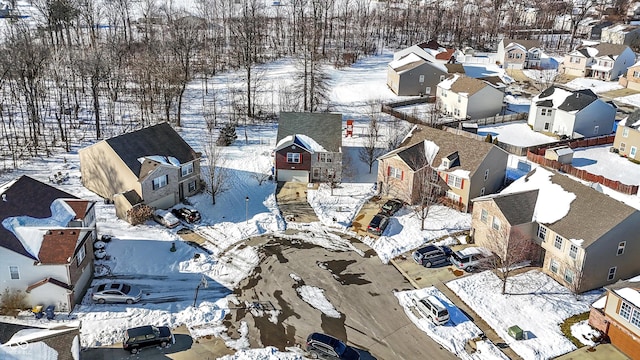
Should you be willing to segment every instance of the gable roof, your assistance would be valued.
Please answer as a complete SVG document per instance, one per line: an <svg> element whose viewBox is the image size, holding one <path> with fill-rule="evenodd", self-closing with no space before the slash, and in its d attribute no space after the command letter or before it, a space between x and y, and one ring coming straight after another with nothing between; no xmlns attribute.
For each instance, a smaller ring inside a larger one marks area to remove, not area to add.
<svg viewBox="0 0 640 360"><path fill-rule="evenodd" d="M320 146L330 152L339 152L342 145L342 115L338 113L308 113L282 112L279 119L276 143L278 143L287 136L299 134L305 135L317 142Z"/></svg>
<svg viewBox="0 0 640 360"><path fill-rule="evenodd" d="M538 197L539 190L535 189L536 190L531 190L507 194L496 194L493 197L494 202L511 225L516 225L529 223L532 221L536 202Z"/></svg>
<svg viewBox="0 0 640 360"><path fill-rule="evenodd" d="M460 74L466 74L465 68L464 68L463 64L459 63L451 64L452 63L447 63L443 65L446 67L448 73L451 74L459 73Z"/></svg>
<svg viewBox="0 0 640 360"><path fill-rule="evenodd" d="M200 157L168 123L164 122L154 125L104 140L123 161L136 176L140 176L141 166L141 162L137 159L156 155L176 158L182 164L195 160Z"/></svg>
<svg viewBox="0 0 640 360"><path fill-rule="evenodd" d="M597 95L588 89L576 90L568 90L555 86L551 86L543 91L538 95L534 97L532 101L536 103L538 106L554 108L568 112L581 110L593 102L599 99Z"/></svg>
<svg viewBox="0 0 640 360"><path fill-rule="evenodd" d="M71 290L72 288L73 287L59 280L55 279L51 277L47 277L47 278L41 280L32 284L31 284L26 288L26 292L28 293L34 289L40 286L44 285L48 283L58 286L67 290Z"/></svg>
<svg viewBox="0 0 640 360"><path fill-rule="evenodd" d="M313 139L308 136L300 134L296 134L292 135L289 135L279 141L276 145L275 151L286 148L294 144L306 150L310 153L322 152L326 152L326 149L325 149Z"/></svg>
<svg viewBox="0 0 640 360"><path fill-rule="evenodd" d="M588 58L603 57L609 57L612 59L614 59L625 51L628 47L627 45L614 44L608 43L601 43L594 46L587 46L576 49L581 54Z"/></svg>
<svg viewBox="0 0 640 360"><path fill-rule="evenodd" d="M541 42L538 40L529 40L519 39L503 38L502 40L505 48L509 46L511 44L516 44L520 45L526 49L524 50L528 50L532 48L537 48L541 47Z"/></svg>
<svg viewBox="0 0 640 360"><path fill-rule="evenodd" d="M638 130L640 130L640 109L636 109L636 110L623 119L618 123L618 126L623 126L631 128Z"/></svg>
<svg viewBox="0 0 640 360"><path fill-rule="evenodd" d="M414 147L412 150L412 145L421 144L427 140L437 145L437 152L433 156L433 160L432 167L437 168L441 165L442 159L457 151L459 160L455 162L446 170L451 171L458 169L466 170L470 172L470 176L473 175L479 166L493 148L503 150L490 143L469 138L426 126L420 126L416 125L398 149L392 151L380 157L382 159L390 157L405 151L409 151L406 158L415 158L421 160L415 156L409 157L410 153L415 151L426 150L428 146L422 147ZM408 162L407 166L412 166Z"/></svg>
<svg viewBox="0 0 640 360"><path fill-rule="evenodd" d="M79 199L74 196L49 185L36 180L28 176L22 176L16 180L0 187L0 194L5 195L4 200L0 198L0 221L13 217L29 216L35 218L45 219L52 216L51 204L57 199ZM12 231L0 225L0 246L22 255L36 260L36 257L30 253Z"/></svg>
<svg viewBox="0 0 640 360"><path fill-rule="evenodd" d="M476 93L488 86L496 89L493 85L485 81L463 75L458 74L454 74L438 84L438 87L449 90L456 93L461 94L468 94L469 97Z"/></svg>
<svg viewBox="0 0 640 360"><path fill-rule="evenodd" d="M410 53L396 60L391 61L388 66L394 70L399 73L415 68L427 62L425 59L414 53Z"/></svg>
<svg viewBox="0 0 640 360"><path fill-rule="evenodd" d="M55 264L66 264L71 262L76 252L76 247L88 232L77 229L69 228L71 229L60 229L50 230L45 233L38 256L39 262L46 265Z"/></svg>

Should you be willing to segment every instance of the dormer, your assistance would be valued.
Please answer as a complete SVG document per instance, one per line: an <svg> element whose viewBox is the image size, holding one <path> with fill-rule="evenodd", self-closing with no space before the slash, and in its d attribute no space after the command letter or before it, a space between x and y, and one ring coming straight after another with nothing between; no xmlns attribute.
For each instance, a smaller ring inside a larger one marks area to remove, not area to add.
<svg viewBox="0 0 640 360"><path fill-rule="evenodd" d="M442 161L442 166L440 166L444 169L448 169L459 165L459 156L457 151L456 151L441 159L443 160Z"/></svg>

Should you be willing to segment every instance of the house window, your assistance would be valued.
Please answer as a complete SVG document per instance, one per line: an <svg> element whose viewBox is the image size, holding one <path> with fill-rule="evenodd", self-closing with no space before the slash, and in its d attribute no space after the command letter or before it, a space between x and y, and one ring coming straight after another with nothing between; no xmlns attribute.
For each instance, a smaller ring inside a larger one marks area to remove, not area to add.
<svg viewBox="0 0 640 360"><path fill-rule="evenodd" d="M617 250L617 256L623 255L625 250L626 242L627 241L623 241L619 243Z"/></svg>
<svg viewBox="0 0 640 360"><path fill-rule="evenodd" d="M329 163L332 162L332 158L331 158L330 154L326 153L320 153L319 152L318 157L319 162L325 163Z"/></svg>
<svg viewBox="0 0 640 360"><path fill-rule="evenodd" d="M480 191L480 196L484 196L485 194L485 187L482 187Z"/></svg>
<svg viewBox="0 0 640 360"><path fill-rule="evenodd" d="M624 152L626 147L626 144L623 142L621 142L619 147L619 151L622 152Z"/></svg>
<svg viewBox="0 0 640 360"><path fill-rule="evenodd" d="M402 179L402 170L398 168L390 167L389 168L389 176L398 179Z"/></svg>
<svg viewBox="0 0 640 360"><path fill-rule="evenodd" d="M458 98L458 103L462 102L461 101L461 96L459 93Z"/></svg>
<svg viewBox="0 0 640 360"><path fill-rule="evenodd" d="M481 212L481 221L486 224L488 219L488 213L486 209L482 209Z"/></svg>
<svg viewBox="0 0 640 360"><path fill-rule="evenodd" d="M431 177L431 181L433 182L437 182L439 177L437 170L433 169L432 168Z"/></svg>
<svg viewBox="0 0 640 360"><path fill-rule="evenodd" d="M152 186L153 190L154 190L167 186L168 182L168 175L163 175L152 180Z"/></svg>
<svg viewBox="0 0 640 360"><path fill-rule="evenodd" d="M76 255L77 265L80 266L86 255L85 245L83 243L83 246L79 249L77 254Z"/></svg>
<svg viewBox="0 0 640 360"><path fill-rule="evenodd" d="M634 157L635 157L637 150L636 146L631 146L629 154L629 156L633 158Z"/></svg>
<svg viewBox="0 0 640 360"><path fill-rule="evenodd" d="M500 230L500 226L501 224L500 219L494 216L493 218L492 227L495 230Z"/></svg>
<svg viewBox="0 0 640 360"><path fill-rule="evenodd" d="M577 257L578 248L575 244L571 244L570 247L569 251L569 255L572 259L576 259Z"/></svg>
<svg viewBox="0 0 640 360"><path fill-rule="evenodd" d="M626 138L627 137L628 137L629 132L629 128L625 127L624 129L623 127L623 131L622 136Z"/></svg>
<svg viewBox="0 0 640 360"><path fill-rule="evenodd" d="M195 180L188 183L188 192L190 193L195 191L196 189L196 184L197 184Z"/></svg>
<svg viewBox="0 0 640 360"><path fill-rule="evenodd" d="M13 280L20 279L18 266L9 266L10 276L11 279Z"/></svg>
<svg viewBox="0 0 640 360"><path fill-rule="evenodd" d="M450 199L457 203L460 203L461 201L461 197L457 194L454 193L450 191L447 191L446 195L448 199Z"/></svg>
<svg viewBox="0 0 640 360"><path fill-rule="evenodd" d="M444 89L442 91L442 97L447 97L447 91L448 90Z"/></svg>
<svg viewBox="0 0 640 360"><path fill-rule="evenodd" d="M537 233L538 238L542 239L544 241L546 238L546 234L547 230L544 226L540 225L539 224L538 231L538 235Z"/></svg>
<svg viewBox="0 0 640 360"><path fill-rule="evenodd" d="M599 133L599 126L594 126L594 130L593 134L596 135Z"/></svg>
<svg viewBox="0 0 640 360"><path fill-rule="evenodd" d="M564 279L567 283L572 284L574 279L574 272L569 269L565 269Z"/></svg>
<svg viewBox="0 0 640 360"><path fill-rule="evenodd" d="M636 78L640 78L640 72L638 71L633 71L633 77Z"/></svg>
<svg viewBox="0 0 640 360"><path fill-rule="evenodd" d="M448 159L443 159L442 162L442 166L447 169L450 167L450 163Z"/></svg>
<svg viewBox="0 0 640 360"><path fill-rule="evenodd" d="M549 267L551 271L555 274L559 273L558 272L559 266L556 260L555 259L551 259Z"/></svg>
<svg viewBox="0 0 640 360"><path fill-rule="evenodd" d="M485 170L484 177L485 182L488 178L489 176L489 169Z"/></svg>
<svg viewBox="0 0 640 360"><path fill-rule="evenodd" d="M563 239L558 235L555 236L554 247L556 247L558 249L562 249Z"/></svg>
<svg viewBox="0 0 640 360"><path fill-rule="evenodd" d="M420 75L419 78L419 82L422 83L423 83L425 78L424 75Z"/></svg>
<svg viewBox="0 0 640 360"><path fill-rule="evenodd" d="M574 63L579 64L581 61L582 60L578 57L570 57L570 63Z"/></svg>
<svg viewBox="0 0 640 360"><path fill-rule="evenodd" d="M447 178L447 184L450 186L461 189L462 184L462 178L459 177L454 175L449 174Z"/></svg>
<svg viewBox="0 0 640 360"><path fill-rule="evenodd" d="M445 80L445 76L443 75L441 75L440 78L440 82L444 81Z"/></svg>
<svg viewBox="0 0 640 360"><path fill-rule="evenodd" d="M633 310L631 306L627 303L626 302L622 302L619 312L619 315L625 319L629 321L631 317L631 314Z"/></svg>
<svg viewBox="0 0 640 360"><path fill-rule="evenodd" d="M608 272L608 275L607 280L610 281L614 279L616 273L617 267L611 267Z"/></svg>
<svg viewBox="0 0 640 360"><path fill-rule="evenodd" d="M551 109L542 108L541 111L541 115L544 116L551 116L553 110Z"/></svg>
<svg viewBox="0 0 640 360"><path fill-rule="evenodd" d="M459 116L460 114L460 110L458 108L454 108L454 115Z"/></svg>
<svg viewBox="0 0 640 360"><path fill-rule="evenodd" d="M188 175L193 173L194 171L194 166L192 162L181 167L181 176L183 177L188 176Z"/></svg>
<svg viewBox="0 0 640 360"><path fill-rule="evenodd" d="M287 153L287 163L300 163L301 161L300 157L300 153Z"/></svg>
<svg viewBox="0 0 640 360"><path fill-rule="evenodd" d="M549 130L550 124L547 122L545 122L544 125L544 130L547 131Z"/></svg>
<svg viewBox="0 0 640 360"><path fill-rule="evenodd" d="M313 168L312 177L315 179L319 179L320 177L320 168Z"/></svg>
<svg viewBox="0 0 640 360"><path fill-rule="evenodd" d="M634 309L634 311L632 313L631 320L630 322L637 327L640 327L640 311L636 309Z"/></svg>

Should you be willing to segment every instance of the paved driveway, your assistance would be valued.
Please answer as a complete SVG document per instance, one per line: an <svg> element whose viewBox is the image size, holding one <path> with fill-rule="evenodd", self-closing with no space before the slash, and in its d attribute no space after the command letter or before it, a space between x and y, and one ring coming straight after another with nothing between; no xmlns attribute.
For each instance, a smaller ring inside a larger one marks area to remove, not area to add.
<svg viewBox="0 0 640 360"><path fill-rule="evenodd" d="M327 333L344 340L361 351L361 359L415 359L428 353L430 359L455 359L456 357L436 343L409 320L393 294L394 291L413 288L394 267L382 264L372 251L359 242L353 244L365 252L364 258L355 252L334 252L305 243L276 239L264 245L264 259L251 278L247 279L236 292L240 301L258 304L263 312L255 310L251 312L242 306L227 321L228 325L236 326L243 320L249 324L249 338L251 347L275 346L280 349L290 346L304 346L307 335L315 331ZM302 300L298 292L305 285L324 290L324 295L340 314L339 318L329 317ZM271 307L279 312L274 317L268 313Z"/></svg>

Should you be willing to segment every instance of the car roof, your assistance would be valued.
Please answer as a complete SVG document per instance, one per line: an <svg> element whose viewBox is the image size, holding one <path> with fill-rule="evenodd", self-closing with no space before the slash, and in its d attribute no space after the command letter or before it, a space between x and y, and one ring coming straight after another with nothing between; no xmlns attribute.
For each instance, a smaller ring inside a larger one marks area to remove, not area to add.
<svg viewBox="0 0 640 360"><path fill-rule="evenodd" d="M321 333L312 333L309 337L313 340L319 341L333 346L333 344L335 344L339 340L329 335Z"/></svg>
<svg viewBox="0 0 640 360"><path fill-rule="evenodd" d="M146 325L148 326L144 326L127 329L126 331L129 336L130 337L134 337L146 334L153 332L153 329L151 325Z"/></svg>

